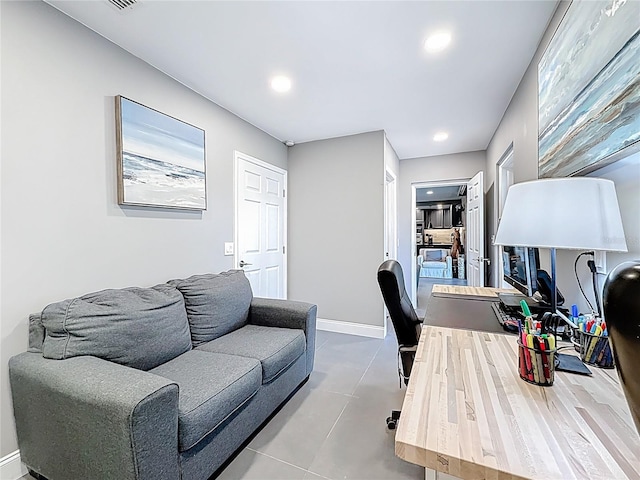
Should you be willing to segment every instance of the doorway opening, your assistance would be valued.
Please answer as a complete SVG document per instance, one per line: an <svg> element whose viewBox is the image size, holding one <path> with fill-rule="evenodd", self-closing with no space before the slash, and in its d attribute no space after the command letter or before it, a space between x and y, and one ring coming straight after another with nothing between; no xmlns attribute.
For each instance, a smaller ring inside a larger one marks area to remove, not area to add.
<svg viewBox="0 0 640 480"><path fill-rule="evenodd" d="M418 310L424 310L426 301L434 284L457 285L467 286L467 271L465 257L465 250L467 243L467 221L466 217L468 178L447 181L419 183L412 186L413 225L412 248L414 261L412 267L412 299Z"/></svg>

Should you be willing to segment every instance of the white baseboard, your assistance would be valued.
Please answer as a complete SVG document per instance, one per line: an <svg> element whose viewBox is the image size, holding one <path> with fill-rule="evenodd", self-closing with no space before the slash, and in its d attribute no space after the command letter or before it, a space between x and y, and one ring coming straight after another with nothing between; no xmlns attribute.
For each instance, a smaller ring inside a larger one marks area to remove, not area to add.
<svg viewBox="0 0 640 480"><path fill-rule="evenodd" d="M316 328L319 330L348 334L381 339L385 337L384 326L376 326L350 322L333 320L330 319L316 318Z"/></svg>
<svg viewBox="0 0 640 480"><path fill-rule="evenodd" d="M21 463L19 450L14 451L16 452L11 453L0 459L0 480L17 480L28 473L26 467Z"/></svg>

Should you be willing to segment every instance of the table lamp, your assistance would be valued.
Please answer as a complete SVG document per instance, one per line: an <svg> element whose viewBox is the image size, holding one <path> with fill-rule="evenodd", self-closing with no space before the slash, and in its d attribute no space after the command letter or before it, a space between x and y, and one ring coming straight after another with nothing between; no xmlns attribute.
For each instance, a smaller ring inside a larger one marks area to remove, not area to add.
<svg viewBox="0 0 640 480"><path fill-rule="evenodd" d="M551 312L555 315L557 311L556 249L607 251L627 252L627 248L614 183L608 179L579 177L544 179L514 184L509 188L494 243L497 245L548 248L551 254ZM572 371L571 367L563 368L563 358L567 355L558 355L560 363L556 368Z"/></svg>

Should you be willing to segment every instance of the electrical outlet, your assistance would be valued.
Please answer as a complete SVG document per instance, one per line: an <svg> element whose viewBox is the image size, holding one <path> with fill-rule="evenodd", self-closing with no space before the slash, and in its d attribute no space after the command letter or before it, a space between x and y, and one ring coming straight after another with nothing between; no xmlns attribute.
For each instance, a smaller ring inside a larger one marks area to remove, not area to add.
<svg viewBox="0 0 640 480"><path fill-rule="evenodd" d="M601 274L605 274L607 273L606 264L606 252L602 251L595 251L594 254L594 261L596 268L597 273Z"/></svg>
<svg viewBox="0 0 640 480"><path fill-rule="evenodd" d="M224 245L224 254L225 256L229 256L234 255L234 246L233 242L225 242Z"/></svg>

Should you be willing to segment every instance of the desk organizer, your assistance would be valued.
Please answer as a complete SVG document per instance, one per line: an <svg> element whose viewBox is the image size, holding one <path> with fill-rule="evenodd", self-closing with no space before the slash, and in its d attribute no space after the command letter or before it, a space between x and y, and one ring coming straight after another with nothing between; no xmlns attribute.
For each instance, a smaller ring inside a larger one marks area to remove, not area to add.
<svg viewBox="0 0 640 480"><path fill-rule="evenodd" d="M537 385L544 386L549 386L553 385L555 372L555 358L556 350L542 350L532 347L525 346L518 339L518 369L520 377L527 382Z"/></svg>
<svg viewBox="0 0 640 480"><path fill-rule="evenodd" d="M579 331L580 347L581 358L584 363L602 368L614 368L615 365L611 348L611 343L608 336L599 336L581 331Z"/></svg>

